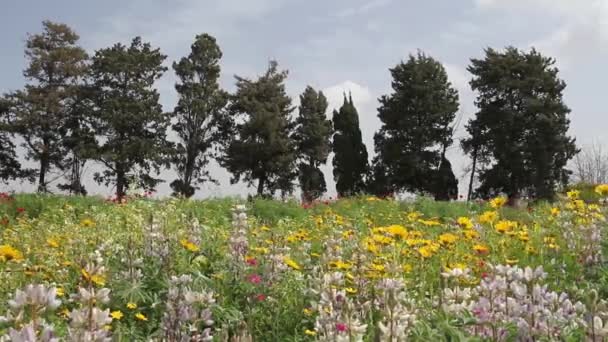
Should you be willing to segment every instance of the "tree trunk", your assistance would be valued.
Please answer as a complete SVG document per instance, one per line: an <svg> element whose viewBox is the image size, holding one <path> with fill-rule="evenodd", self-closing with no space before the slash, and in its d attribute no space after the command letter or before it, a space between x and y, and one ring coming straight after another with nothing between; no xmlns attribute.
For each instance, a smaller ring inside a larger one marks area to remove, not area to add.
<svg viewBox="0 0 608 342"><path fill-rule="evenodd" d="M117 200L121 200L125 197L127 185L126 176L125 172L121 169L119 169L116 174L116 196Z"/></svg>
<svg viewBox="0 0 608 342"><path fill-rule="evenodd" d="M45 151L40 156L40 166L39 175L38 188L38 192L44 193L48 192L48 190L46 182L46 173L48 172L49 160L48 155Z"/></svg>
<svg viewBox="0 0 608 342"><path fill-rule="evenodd" d="M477 156L478 150L476 146L473 151L473 159L471 173L468 189L467 198L467 202L471 200L472 197L473 185L476 169Z"/></svg>
<svg viewBox="0 0 608 342"><path fill-rule="evenodd" d="M265 176L261 176L259 179L258 183L257 194L259 196L263 196L265 183L266 178Z"/></svg>

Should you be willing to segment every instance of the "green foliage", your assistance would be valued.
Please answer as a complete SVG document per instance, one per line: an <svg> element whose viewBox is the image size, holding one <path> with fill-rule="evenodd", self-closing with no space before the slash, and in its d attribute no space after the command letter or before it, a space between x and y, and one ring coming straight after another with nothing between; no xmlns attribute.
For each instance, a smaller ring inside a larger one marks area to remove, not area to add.
<svg viewBox="0 0 608 342"><path fill-rule="evenodd" d="M192 196L197 188L196 184L208 181L214 181L206 168L211 158L211 148L219 140L218 133L219 118L222 114L227 102L227 95L219 86L220 68L219 63L222 53L214 37L206 34L197 36L191 48L190 54L179 61L173 63L173 67L180 81L175 87L179 95L179 99L174 111L174 118L176 122L172 127L177 134L180 141L176 144L173 156L172 163L178 174L178 178L170 184L175 194L187 197Z"/></svg>
<svg viewBox="0 0 608 342"><path fill-rule="evenodd" d="M374 137L377 156L375 160L375 169L384 171L383 177L376 177L378 182L385 183L377 186L381 189L388 188L394 191L431 192L437 199L448 200L455 187L450 163L445 158L445 151L452 143L453 127L450 126L459 107L458 94L449 81L445 69L438 61L422 53L416 56L410 55L408 62L402 62L390 70L393 79L392 83L393 93L380 97L379 117L382 123L380 131Z"/></svg>
<svg viewBox="0 0 608 342"><path fill-rule="evenodd" d="M116 195L119 199L125 196L130 180L145 189L152 189L161 180L153 178L150 174L154 170L157 174L161 166L166 163L166 156L169 147L166 138L166 131L170 121L169 115L163 112L159 100L159 93L153 88L154 82L158 80L166 69L162 64L166 57L157 49L153 49L149 43L143 43L140 37L135 37L128 47L119 43L111 47L98 50L93 59L91 77L96 90L95 101L97 106L95 116L97 126L96 132L100 139L94 157L105 166L106 170L95 174L95 181L108 185L113 183L116 187Z"/></svg>
<svg viewBox="0 0 608 342"><path fill-rule="evenodd" d="M293 125L290 119L290 114L293 110L290 97L286 93L284 82L287 76L287 71L279 71L277 62L271 61L267 72L254 81L249 79L237 76L236 90L230 108L231 114L230 123L223 127L224 133L223 154L219 161L233 175L232 182L238 182L241 178L251 185L258 180L257 195L262 196L272 196L278 189L284 194L292 193L293 187L293 180L296 176L295 167L295 144L291 136Z"/></svg>
<svg viewBox="0 0 608 342"><path fill-rule="evenodd" d="M298 157L301 161L298 168L299 172L299 182L303 193L302 197L305 202L310 202L320 197L327 190L323 173L318 167L326 162L331 146L332 123L326 119L326 113L328 104L327 100L321 91L317 92L312 87L308 86L300 97L299 114L295 121L296 127L294 135L294 139L297 145Z"/></svg>
<svg viewBox="0 0 608 342"><path fill-rule="evenodd" d="M11 139L12 137L9 132L7 124L8 114L8 105L0 97L0 182L5 182L17 178L21 172L21 165L17 158L15 151L15 146Z"/></svg>
<svg viewBox="0 0 608 342"><path fill-rule="evenodd" d="M79 122L77 108L82 81L87 71L87 54L78 44L79 36L68 25L43 21L43 33L27 36L25 55L28 62L23 74L28 82L23 90L12 92L6 96L9 118L6 128L9 132L18 134L24 141L22 146L27 150L26 159L37 161L39 166L36 172L38 177L38 191L46 192L51 181L46 176L55 169L65 172L66 166L77 152L71 142L74 136L80 134L74 122Z"/></svg>
<svg viewBox="0 0 608 342"><path fill-rule="evenodd" d="M583 200L587 203L598 203L602 197L599 194L595 192L596 184L580 183L575 183L567 186L564 190L564 194L569 191L576 190L580 191L579 198Z"/></svg>
<svg viewBox="0 0 608 342"><path fill-rule="evenodd" d="M366 188L366 177L368 173L368 156L366 146L363 144L359 122L358 113L355 107L351 95L347 98L345 93L343 106L338 111L334 110L333 115L333 120L334 132L332 146L334 154L332 162L333 164L333 173L336 184L336 189L339 197L356 195L365 192Z"/></svg>
<svg viewBox="0 0 608 342"><path fill-rule="evenodd" d="M504 191L512 200L524 194L534 198L553 199L557 184L566 184L569 173L565 168L567 163L577 152L574 139L567 135L569 124L568 114L570 110L563 102L563 94L566 84L558 78L558 69L554 67L555 60L544 56L533 49L529 52L523 52L513 47L508 47L505 51L485 50L485 59L472 59L468 70L474 75L470 86L478 93L476 104L480 109L467 126L470 137L463 141L463 147L469 152L482 149L485 162L479 173L480 186L477 190L478 195L484 198L492 197Z"/></svg>

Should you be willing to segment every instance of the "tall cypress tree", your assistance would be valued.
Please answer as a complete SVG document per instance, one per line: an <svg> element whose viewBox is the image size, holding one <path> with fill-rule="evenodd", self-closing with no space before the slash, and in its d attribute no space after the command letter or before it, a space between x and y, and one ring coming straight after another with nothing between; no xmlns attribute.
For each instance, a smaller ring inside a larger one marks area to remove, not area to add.
<svg viewBox="0 0 608 342"><path fill-rule="evenodd" d="M375 161L377 169L385 170L385 186L397 191L432 192L436 199L447 199L451 196L445 193L448 186L453 193L455 179L450 165L445 156L446 150L452 142L453 128L450 126L459 107L458 94L449 81L445 69L438 61L422 53L418 53L415 57L411 54L407 62L402 62L390 70L393 79L392 83L393 93L380 97L379 117L383 125L375 137L375 147L377 154Z"/></svg>
<svg viewBox="0 0 608 342"><path fill-rule="evenodd" d="M219 162L233 174L231 182L235 183L243 179L251 185L257 180L257 196L272 196L278 189L285 195L293 190L293 181L297 174L294 170L296 157L295 150L295 143L292 138L293 124L290 118L290 114L293 110L290 97L286 93L284 82L287 76L287 71L279 71L277 62L271 61L266 73L254 80L236 76L237 81L236 85L237 89L230 106L230 120L223 122L223 138L225 139L223 153Z"/></svg>
<svg viewBox="0 0 608 342"><path fill-rule="evenodd" d="M577 152L574 139L567 135L569 124L568 114L571 110L563 103L563 91L567 85L558 76L558 70L554 65L556 60L542 55L534 49L528 52L521 51L513 47L508 47L503 51L485 50L485 59L472 59L468 70L474 76L470 83L473 90L478 93L476 104L479 109L475 117L469 123L471 136L463 142L464 146L483 148L488 157L489 165L479 172L480 187L476 190L480 197L490 197L504 192L508 195L511 203L515 203L520 196L525 195L535 198L553 199L557 185L566 183L569 173L565 168L567 163Z"/></svg>
<svg viewBox="0 0 608 342"><path fill-rule="evenodd" d="M331 146L331 142L332 126L331 121L326 119L326 113L328 105L327 99L321 91L318 92L309 85L300 97L299 115L296 119L296 130L294 136L297 146L297 150L300 161L298 168L299 174L299 181L302 192L303 201L308 203L322 196L326 189L326 184L323 173L319 168L322 164L326 163Z"/></svg>
<svg viewBox="0 0 608 342"><path fill-rule="evenodd" d="M153 49L149 43L144 43L136 36L128 47L119 43L111 47L98 50L93 59L91 76L96 90L96 131L100 139L94 158L104 165L106 170L95 174L95 180L100 183L115 185L117 199L125 196L130 182L147 189L152 189L161 181L151 176L152 171L159 172L161 166L167 165L168 144L166 140L166 131L170 121L170 116L162 111L157 90L153 88L154 84L162 75L166 69L162 64L166 57L157 49Z"/></svg>
<svg viewBox="0 0 608 342"><path fill-rule="evenodd" d="M7 129L23 138L24 142L23 147L27 152L26 159L38 161L39 165L37 170L38 180L38 191L47 192L50 181L47 176L52 170L66 171L66 159L70 156L69 145L65 142L70 138L75 104L77 100L83 78L87 71L87 54L78 44L79 36L65 24L43 21L43 33L27 36L25 55L29 64L23 73L28 82L24 89L7 95L11 119Z"/></svg>
<svg viewBox="0 0 608 342"><path fill-rule="evenodd" d="M212 147L219 140L218 133L218 124L227 102L227 95L219 86L220 68L219 63L222 53L214 38L206 34L197 36L189 55L174 63L173 67L180 81L175 87L179 95L179 99L174 111L174 117L176 121L173 127L178 136L180 141L176 144L173 159L173 164L178 174L178 178L170 184L175 193L182 196L189 197L193 195L196 189L196 184L206 181L214 181L206 168L212 156Z"/></svg>
<svg viewBox="0 0 608 342"><path fill-rule="evenodd" d="M334 110L332 119L334 128L332 147L334 153L333 162L333 173L336 184L336 189L339 197L351 196L362 193L366 191L366 178L368 174L368 156L366 147L362 141L362 137L359 122L358 112L355 107L351 95L347 98L344 94L344 101L339 111Z"/></svg>

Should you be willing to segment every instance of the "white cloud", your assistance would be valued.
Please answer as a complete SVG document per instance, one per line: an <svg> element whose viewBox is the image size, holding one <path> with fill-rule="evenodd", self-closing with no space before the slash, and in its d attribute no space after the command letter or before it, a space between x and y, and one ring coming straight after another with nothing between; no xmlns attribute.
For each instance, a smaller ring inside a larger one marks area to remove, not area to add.
<svg viewBox="0 0 608 342"><path fill-rule="evenodd" d="M344 9L336 14L336 17L343 18L350 17L356 15L361 15L369 12L376 9L389 5L393 0L374 0L370 1L367 1L361 5L357 7L351 7Z"/></svg>

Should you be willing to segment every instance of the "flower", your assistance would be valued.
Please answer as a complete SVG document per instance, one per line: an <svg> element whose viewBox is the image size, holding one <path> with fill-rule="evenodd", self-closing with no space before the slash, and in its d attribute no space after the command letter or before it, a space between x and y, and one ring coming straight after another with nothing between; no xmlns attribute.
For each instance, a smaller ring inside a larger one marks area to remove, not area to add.
<svg viewBox="0 0 608 342"><path fill-rule="evenodd" d="M137 308L137 304L132 302L128 302L126 306L127 308L132 310Z"/></svg>
<svg viewBox="0 0 608 342"><path fill-rule="evenodd" d="M258 301L260 301L260 302L265 300L266 299L266 295L264 294L260 294L256 295L255 299Z"/></svg>
<svg viewBox="0 0 608 342"><path fill-rule="evenodd" d="M480 215L479 218L479 222L482 223L493 223L498 217L498 213L495 211L486 211Z"/></svg>
<svg viewBox="0 0 608 342"><path fill-rule="evenodd" d="M458 237L456 235L449 233L444 233L439 236L439 242L443 245L450 245L454 243L458 240Z"/></svg>
<svg viewBox="0 0 608 342"><path fill-rule="evenodd" d="M349 294L356 294L357 292L357 290L353 288L349 287L347 288L345 288L345 292Z"/></svg>
<svg viewBox="0 0 608 342"><path fill-rule="evenodd" d="M517 222L506 220L502 220L498 222L497 222L494 227L498 233L505 233L510 231L514 228L517 227Z"/></svg>
<svg viewBox="0 0 608 342"><path fill-rule="evenodd" d="M575 200L579 198L580 194L580 191L578 190L571 190L567 192L567 198L571 200Z"/></svg>
<svg viewBox="0 0 608 342"><path fill-rule="evenodd" d="M483 254L482 255L489 253L489 249L487 246L479 244L477 244L473 246L473 250L479 254Z"/></svg>
<svg viewBox="0 0 608 342"><path fill-rule="evenodd" d="M473 228L473 224L470 218L466 217L459 217L457 220L457 224L463 228L468 229L469 229Z"/></svg>
<svg viewBox="0 0 608 342"><path fill-rule="evenodd" d="M336 327L335 325L337 331L339 332L343 332L347 331L347 325L343 323L336 323Z"/></svg>
<svg viewBox="0 0 608 342"><path fill-rule="evenodd" d="M197 252L200 250L198 246L192 242L186 239L182 239L181 241L180 239L180 244L187 250L191 252Z"/></svg>
<svg viewBox="0 0 608 342"><path fill-rule="evenodd" d="M51 247L52 248L58 248L59 246L59 244L56 239L50 238L46 240L47 246Z"/></svg>
<svg viewBox="0 0 608 342"><path fill-rule="evenodd" d="M285 257L283 260L286 265L295 270L301 270L301 266L297 264L294 260L288 257Z"/></svg>
<svg viewBox="0 0 608 342"><path fill-rule="evenodd" d="M21 252L13 247L9 245L0 245L0 261L19 261L23 260L23 256Z"/></svg>
<svg viewBox="0 0 608 342"><path fill-rule="evenodd" d="M111 314L110 314L113 319L119 320L125 315L119 310L115 310L117 311L112 311Z"/></svg>
<svg viewBox="0 0 608 342"><path fill-rule="evenodd" d="M316 335L316 331L307 329L305 329L304 333L307 335L311 336L315 336Z"/></svg>
<svg viewBox="0 0 608 342"><path fill-rule="evenodd" d="M558 216L560 212L560 209L556 207L552 207L554 208L551 208L550 212L551 216Z"/></svg>
<svg viewBox="0 0 608 342"><path fill-rule="evenodd" d="M253 257L249 256L245 258L246 263L251 266L256 266L257 264L257 260Z"/></svg>
<svg viewBox="0 0 608 342"><path fill-rule="evenodd" d="M601 196L608 196L608 184L600 184L595 187L595 192Z"/></svg>
<svg viewBox="0 0 608 342"><path fill-rule="evenodd" d="M140 312L139 312L135 314L135 318L142 321L147 321L148 319L145 315Z"/></svg>
<svg viewBox="0 0 608 342"><path fill-rule="evenodd" d="M22 213L25 212L25 208L21 207L17 207L19 208L16 208L16 210L18 213Z"/></svg>
<svg viewBox="0 0 608 342"><path fill-rule="evenodd" d="M501 207L507 202L507 198L505 197L500 196L490 200L490 206L493 208L497 209Z"/></svg>
<svg viewBox="0 0 608 342"><path fill-rule="evenodd" d="M403 226L399 225L392 225L388 227L387 227L386 231L391 235L395 237L398 237L402 239L406 239L408 234L407 230Z"/></svg>
<svg viewBox="0 0 608 342"><path fill-rule="evenodd" d="M64 288L59 287L57 288L56 289L56 295L59 297L63 297L65 294L64 290L62 289Z"/></svg>
<svg viewBox="0 0 608 342"><path fill-rule="evenodd" d="M253 274L248 277L248 281L253 284L260 284L262 280L262 277L256 274Z"/></svg>
<svg viewBox="0 0 608 342"><path fill-rule="evenodd" d="M86 218L80 222L80 225L83 227L93 227L95 226L95 222L93 220Z"/></svg>

